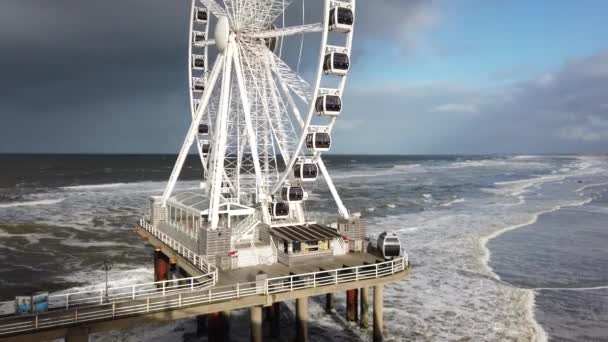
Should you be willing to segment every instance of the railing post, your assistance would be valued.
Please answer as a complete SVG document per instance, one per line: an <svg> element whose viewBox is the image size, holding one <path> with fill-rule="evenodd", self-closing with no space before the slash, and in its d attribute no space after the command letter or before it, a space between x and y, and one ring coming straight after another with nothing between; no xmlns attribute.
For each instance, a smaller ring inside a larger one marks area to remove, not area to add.
<svg viewBox="0 0 608 342"><path fill-rule="evenodd" d="M359 271L359 267L356 267L355 270L355 277L357 282L359 280L359 276L358 273Z"/></svg>
<svg viewBox="0 0 608 342"><path fill-rule="evenodd" d="M294 291L293 290L293 276L290 276L290 292Z"/></svg>
<svg viewBox="0 0 608 342"><path fill-rule="evenodd" d="M134 301L135 297L135 285L133 285L132 288L132 298Z"/></svg>
<svg viewBox="0 0 608 342"><path fill-rule="evenodd" d="M375 278L378 278L378 264L375 264Z"/></svg>
<svg viewBox="0 0 608 342"><path fill-rule="evenodd" d="M150 297L147 297L146 300L146 312L149 312L150 310Z"/></svg>
<svg viewBox="0 0 608 342"><path fill-rule="evenodd" d="M335 283L337 286L338 282L338 270L336 270L335 273Z"/></svg>
<svg viewBox="0 0 608 342"><path fill-rule="evenodd" d="M240 283L237 283L236 286L236 295L238 299L240 296L239 290L240 288Z"/></svg>
<svg viewBox="0 0 608 342"><path fill-rule="evenodd" d="M69 294L66 294L65 303L66 301L66 310L69 309Z"/></svg>
<svg viewBox="0 0 608 342"><path fill-rule="evenodd" d="M38 319L38 314L36 314L35 317L35 329L38 329L38 324L39 320Z"/></svg>
<svg viewBox="0 0 608 342"><path fill-rule="evenodd" d="M100 290L100 304L103 304L103 290L104 289Z"/></svg>
<svg viewBox="0 0 608 342"><path fill-rule="evenodd" d="M268 278L266 279L265 280L265 294L268 295L269 295L269 282Z"/></svg>
<svg viewBox="0 0 608 342"><path fill-rule="evenodd" d="M163 286L162 291L164 297L165 295L166 285L166 281L163 281Z"/></svg>
<svg viewBox="0 0 608 342"><path fill-rule="evenodd" d="M313 273L313 288L316 288L316 273L317 272Z"/></svg>
<svg viewBox="0 0 608 342"><path fill-rule="evenodd" d="M194 290L194 279L193 277L189 278L191 279L191 285L190 283L191 291L192 293Z"/></svg>
<svg viewBox="0 0 608 342"><path fill-rule="evenodd" d="M115 315L116 304L114 301L112 304L112 316L114 319Z"/></svg>
<svg viewBox="0 0 608 342"><path fill-rule="evenodd" d="M391 261L391 274L394 274L394 261Z"/></svg>
<svg viewBox="0 0 608 342"><path fill-rule="evenodd" d="M183 294L179 293L178 302L178 307L181 308L182 304L182 295Z"/></svg>
<svg viewBox="0 0 608 342"><path fill-rule="evenodd" d="M78 312L76 307L74 315L74 321L77 322L78 320Z"/></svg>

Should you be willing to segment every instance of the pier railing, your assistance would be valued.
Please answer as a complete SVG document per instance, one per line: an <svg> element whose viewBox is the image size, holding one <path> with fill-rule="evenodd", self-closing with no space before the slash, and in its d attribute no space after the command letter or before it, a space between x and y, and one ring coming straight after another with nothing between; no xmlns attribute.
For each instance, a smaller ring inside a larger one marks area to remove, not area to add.
<svg viewBox="0 0 608 342"><path fill-rule="evenodd" d="M178 242L162 231L156 228L148 222L145 218L141 218L139 223L141 227L156 237L190 262L205 273L214 273L217 280L217 268L212 264L208 262L207 257L195 253Z"/></svg>
<svg viewBox="0 0 608 342"><path fill-rule="evenodd" d="M209 282L196 282L197 277L124 287L114 288L108 291L114 300L106 301L103 292L86 292L51 296L54 310L34 315L14 316L0 319L0 336L4 335L34 331L39 329L60 327L73 324L112 319L129 316L139 315L232 300L252 296L265 296L278 293L334 285L356 281L386 277L404 271L408 266L408 261L404 256L389 261L373 264L279 277L252 282L209 287ZM62 295L66 302L61 300Z"/></svg>
<svg viewBox="0 0 608 342"><path fill-rule="evenodd" d="M69 309L79 306L111 303L150 297L160 297L186 291L199 291L215 285L217 280L215 272L199 276L163 281L116 287L109 287L106 292L105 288L49 295L49 309Z"/></svg>

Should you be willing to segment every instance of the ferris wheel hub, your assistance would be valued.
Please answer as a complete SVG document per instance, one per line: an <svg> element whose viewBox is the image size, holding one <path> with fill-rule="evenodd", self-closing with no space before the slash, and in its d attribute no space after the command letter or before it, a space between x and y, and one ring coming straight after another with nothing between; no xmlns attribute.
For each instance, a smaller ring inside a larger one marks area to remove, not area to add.
<svg viewBox="0 0 608 342"><path fill-rule="evenodd" d="M229 21L227 17L220 17L216 25L215 32L216 47L221 53L225 50L228 45L230 34L230 28Z"/></svg>

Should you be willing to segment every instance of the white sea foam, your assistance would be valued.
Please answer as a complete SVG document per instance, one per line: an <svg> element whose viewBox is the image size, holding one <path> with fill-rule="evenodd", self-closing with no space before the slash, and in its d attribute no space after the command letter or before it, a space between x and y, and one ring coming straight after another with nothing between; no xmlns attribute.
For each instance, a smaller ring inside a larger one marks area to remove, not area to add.
<svg viewBox="0 0 608 342"><path fill-rule="evenodd" d="M462 203L466 202L464 198L456 198L452 200L442 204L440 205L444 207L449 207L455 204Z"/></svg>
<svg viewBox="0 0 608 342"><path fill-rule="evenodd" d="M93 190L100 189L117 188L124 187L130 184L137 184L135 183L108 183L104 184L83 185L67 186L61 188L64 190Z"/></svg>
<svg viewBox="0 0 608 342"><path fill-rule="evenodd" d="M45 206L52 205L60 203L64 201L64 198L60 198L56 199L35 200L29 201L16 202L6 203L0 203L0 208L9 208L27 206Z"/></svg>
<svg viewBox="0 0 608 342"><path fill-rule="evenodd" d="M85 248L90 247L131 247L133 246L127 243L123 243L107 241L86 241L70 239L68 240L61 240L61 244L68 246Z"/></svg>

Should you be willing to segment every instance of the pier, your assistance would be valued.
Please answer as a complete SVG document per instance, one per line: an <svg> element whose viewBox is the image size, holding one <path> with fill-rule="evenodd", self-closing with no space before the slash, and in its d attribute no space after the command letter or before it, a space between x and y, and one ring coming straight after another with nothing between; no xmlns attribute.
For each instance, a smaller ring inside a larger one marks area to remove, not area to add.
<svg viewBox="0 0 608 342"><path fill-rule="evenodd" d="M225 314L233 310L249 308L251 312L252 341L262 341L262 309L278 309L277 302L296 301L297 336L300 341L308 341L308 298L314 296L325 296L328 310L333 307L333 295L347 292L347 318L353 321L353 311L359 311L354 319L359 319L361 327L366 328L369 324L367 294L373 290L373 334L375 342L383 339L383 285L398 281L409 275L410 267L406 256L386 261L372 251L365 253L351 253L316 262L312 265L289 267L280 264L264 265L225 271L200 263L200 258L163 236L154 234L152 226L140 225L134 229L142 238L155 247L153 261L157 266L166 261L170 272L171 259L178 269L189 277L158 280L152 283L115 288L84 292L49 295L49 312L34 315L12 316L0 319L0 341L39 341L62 338L70 342L88 341L89 334L126 328L153 322L166 322L189 317L198 317L199 324L209 323L205 330L217 340L225 340L223 322ZM361 302L359 306L351 299L353 293L360 293ZM155 272L155 276L163 276L169 272ZM279 325L273 321L273 327Z"/></svg>

